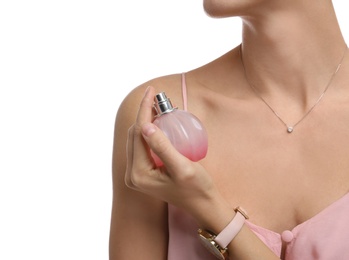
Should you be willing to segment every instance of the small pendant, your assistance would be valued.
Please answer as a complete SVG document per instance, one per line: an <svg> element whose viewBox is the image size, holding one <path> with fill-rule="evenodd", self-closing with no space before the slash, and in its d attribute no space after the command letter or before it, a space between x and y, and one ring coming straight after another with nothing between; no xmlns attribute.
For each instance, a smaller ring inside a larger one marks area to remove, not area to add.
<svg viewBox="0 0 349 260"><path fill-rule="evenodd" d="M288 128L287 126L287 131L288 133L292 133L293 131L293 127L289 126Z"/></svg>

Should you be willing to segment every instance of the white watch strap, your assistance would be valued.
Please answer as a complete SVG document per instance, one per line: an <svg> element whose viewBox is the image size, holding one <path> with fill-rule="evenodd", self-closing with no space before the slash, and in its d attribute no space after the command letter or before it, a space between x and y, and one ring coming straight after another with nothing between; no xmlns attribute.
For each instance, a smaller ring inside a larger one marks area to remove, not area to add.
<svg viewBox="0 0 349 260"><path fill-rule="evenodd" d="M245 217L240 211L236 210L236 214L230 223L218 234L214 240L217 243L223 248L226 248L228 245L235 237L239 232L243 226L245 222Z"/></svg>

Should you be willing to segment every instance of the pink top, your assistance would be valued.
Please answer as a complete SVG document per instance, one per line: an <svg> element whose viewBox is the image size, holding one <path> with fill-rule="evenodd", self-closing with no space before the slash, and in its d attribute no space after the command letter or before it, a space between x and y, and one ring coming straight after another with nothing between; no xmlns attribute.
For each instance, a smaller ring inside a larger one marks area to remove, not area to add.
<svg viewBox="0 0 349 260"><path fill-rule="evenodd" d="M281 256L282 245L285 244L286 248L284 259L289 260L349 260L349 193L348 193L336 201L316 215L308 220L298 225L291 230L287 230L280 234L256 225L246 219L245 223L276 255ZM216 260L215 256L211 255L200 242L197 236L197 231L198 227L194 219L181 210L169 205L169 237L168 260ZM183 90L186 90L184 85Z"/></svg>

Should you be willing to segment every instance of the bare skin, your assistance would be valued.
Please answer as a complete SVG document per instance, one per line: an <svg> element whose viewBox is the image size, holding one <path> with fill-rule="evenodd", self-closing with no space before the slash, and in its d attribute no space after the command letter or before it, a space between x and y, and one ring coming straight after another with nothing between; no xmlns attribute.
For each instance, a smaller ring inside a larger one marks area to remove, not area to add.
<svg viewBox="0 0 349 260"><path fill-rule="evenodd" d="M170 75L146 82L131 92L120 107L116 120L113 165L114 194L110 244L110 259L166 259L167 255L167 201L182 208L192 215L202 227L209 228L219 233L234 215L233 207L239 205L247 209L253 223L279 233L293 228L317 214L349 191L349 89L349 53L345 57L340 69L323 99L309 115L297 126L292 134L288 134L285 127L251 89L246 80L241 62L239 46L211 63L186 73L188 91L188 110L201 119L209 134L209 149L207 157L199 163L193 163L176 153L158 130L152 131L151 99L156 92L164 91L181 107L180 75ZM237 1L217 1L204 1L207 14L214 16L241 16L243 20L243 35L242 52L247 74L265 100L290 124L297 122L318 99L336 68L346 47L329 0L285 1L250 0L242 4ZM235 253L231 259L277 259L283 256L276 256L245 226L229 246L230 251ZM158 153L165 163L167 171L155 168L148 154L149 146ZM214 215L205 214L207 208L214 209ZM148 86L154 86L144 94Z"/></svg>

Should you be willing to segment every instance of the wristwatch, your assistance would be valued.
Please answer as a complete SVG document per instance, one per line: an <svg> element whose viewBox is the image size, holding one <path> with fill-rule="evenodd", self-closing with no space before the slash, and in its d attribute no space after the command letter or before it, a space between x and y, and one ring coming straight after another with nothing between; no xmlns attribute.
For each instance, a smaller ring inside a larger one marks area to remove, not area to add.
<svg viewBox="0 0 349 260"><path fill-rule="evenodd" d="M223 260L228 259L228 255L229 256L227 248L222 248L219 244L215 242L216 235L210 231L201 229L198 229L198 232L200 240L202 243L207 249L210 252L214 255L219 259Z"/></svg>
<svg viewBox="0 0 349 260"><path fill-rule="evenodd" d="M223 260L227 260L229 256L228 250L227 246L236 236L243 226L245 221L248 217L247 213L241 207L237 207L233 210L237 213L236 214L230 223L217 235L210 231L209 230L199 229L198 230L199 239L208 250L219 259Z"/></svg>

